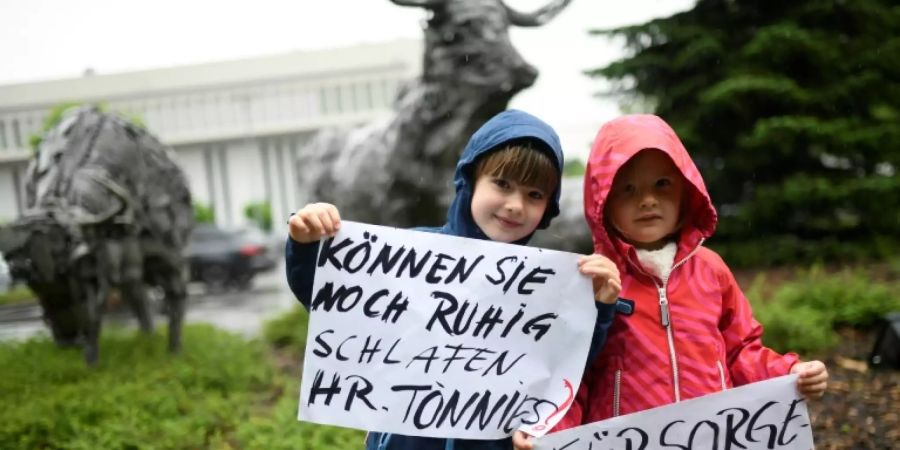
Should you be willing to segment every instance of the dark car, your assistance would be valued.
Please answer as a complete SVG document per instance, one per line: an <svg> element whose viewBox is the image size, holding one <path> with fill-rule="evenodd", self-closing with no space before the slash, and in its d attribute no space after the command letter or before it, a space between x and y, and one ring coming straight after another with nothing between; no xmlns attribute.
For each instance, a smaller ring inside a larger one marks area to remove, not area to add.
<svg viewBox="0 0 900 450"><path fill-rule="evenodd" d="M198 224L193 231L185 253L189 263L191 281L202 281L209 290L245 289L250 286L255 275L261 272L273 269L277 265L274 253L264 240L247 230L226 230L207 224Z"/></svg>

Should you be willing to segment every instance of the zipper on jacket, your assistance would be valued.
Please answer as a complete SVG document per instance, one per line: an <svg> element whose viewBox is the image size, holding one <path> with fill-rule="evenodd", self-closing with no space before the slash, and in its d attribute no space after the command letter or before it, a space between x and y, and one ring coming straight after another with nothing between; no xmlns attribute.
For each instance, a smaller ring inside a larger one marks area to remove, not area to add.
<svg viewBox="0 0 900 450"><path fill-rule="evenodd" d="M659 303L660 311L660 323L663 328L668 328L670 324L670 315L668 302L664 286L658 286Z"/></svg>
<svg viewBox="0 0 900 450"><path fill-rule="evenodd" d="M680 387L679 372L674 344L673 331L671 325L671 319L668 301L666 292L668 280L676 269L682 265L700 249L704 240L701 238L696 247L681 260L674 264L669 271L669 277L661 278L648 274L643 270L643 266L639 263L632 262L633 265L645 275L649 277L657 287L659 297L660 313L660 321L661 325L666 331L670 362L672 369L674 396L675 403L680 402ZM657 280L661 280L661 285Z"/></svg>
<svg viewBox="0 0 900 450"><path fill-rule="evenodd" d="M613 404L613 417L619 416L620 410L620 400L621 378L622 369L617 369L615 373L614 395Z"/></svg>
<svg viewBox="0 0 900 450"><path fill-rule="evenodd" d="M666 331L669 353L673 374L674 393L675 403L680 402L680 385L679 372L674 343L673 332L669 318L668 304L665 292L665 284L664 286L659 288L661 297L660 298L660 305L665 307L665 323L664 327Z"/></svg>
<svg viewBox="0 0 900 450"><path fill-rule="evenodd" d="M720 360L717 360L717 367L719 371L721 385L723 391L727 390L727 388L723 366Z"/></svg>

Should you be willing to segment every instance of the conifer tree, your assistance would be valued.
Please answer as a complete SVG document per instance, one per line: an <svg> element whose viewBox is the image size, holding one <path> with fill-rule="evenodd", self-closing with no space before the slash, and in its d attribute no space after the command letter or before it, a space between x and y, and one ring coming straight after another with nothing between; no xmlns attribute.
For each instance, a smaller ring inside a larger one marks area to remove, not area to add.
<svg viewBox="0 0 900 450"><path fill-rule="evenodd" d="M892 0L699 0L693 9L642 24L607 30L593 30L594 34L624 38L630 55L587 74L610 81L610 94L621 95L625 103L651 104L653 111L671 123L698 164L720 214L719 230L710 244L726 253L726 259L750 264L880 257L896 254L900 240L900 137L900 4Z"/></svg>

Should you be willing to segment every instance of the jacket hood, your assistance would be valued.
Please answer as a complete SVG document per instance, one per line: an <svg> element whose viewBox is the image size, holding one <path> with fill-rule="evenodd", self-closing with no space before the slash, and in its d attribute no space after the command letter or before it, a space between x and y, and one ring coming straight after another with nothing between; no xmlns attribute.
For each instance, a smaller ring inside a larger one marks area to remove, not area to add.
<svg viewBox="0 0 900 450"><path fill-rule="evenodd" d="M471 214L471 202L475 180L472 178L475 170L475 164L479 157L494 150L508 142L524 138L532 138L544 144L543 149L552 160L561 174L563 165L563 154L559 138L555 131L547 124L533 115L517 110L507 110L493 117L475 132L466 146L456 167L454 181L456 195L449 209L446 223L439 231L446 234L482 239L489 239L476 224ZM560 184L557 183L556 192L552 195L542 219L537 228L543 229L549 226L551 220L559 214ZM525 244L532 237L530 235L514 243Z"/></svg>
<svg viewBox="0 0 900 450"><path fill-rule="evenodd" d="M631 158L640 151L646 149L658 149L668 155L685 178L688 191L683 198L682 212L684 222L679 234L676 260L680 259L713 234L717 223L717 215L699 171L675 132L664 120L654 115L627 115L610 121L601 127L594 141L586 169L584 185L584 213L592 233L594 250L605 255L615 261L621 270L625 270L625 262L629 260L636 261L630 254L635 249L616 235L610 235L604 225L604 207L616 173Z"/></svg>

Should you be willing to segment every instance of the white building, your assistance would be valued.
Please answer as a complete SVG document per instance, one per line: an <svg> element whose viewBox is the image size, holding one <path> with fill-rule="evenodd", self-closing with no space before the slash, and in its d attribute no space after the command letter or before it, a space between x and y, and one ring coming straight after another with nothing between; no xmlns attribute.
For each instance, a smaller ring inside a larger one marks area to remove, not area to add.
<svg viewBox="0 0 900 450"><path fill-rule="evenodd" d="M295 156L314 131L328 126L364 123L389 114L398 84L415 77L421 72L422 47L420 41L404 40L323 51L301 52L250 59L105 75L86 75L81 78L0 86L0 223L12 220L24 212L24 178L31 153L28 137L39 133L50 107L67 102L105 103L107 110L142 119L149 131L176 150L180 164L188 176L195 201L214 207L217 224L228 227L245 225L243 210L248 203L269 201L276 228L283 225L285 217L303 201L295 190Z"/></svg>

